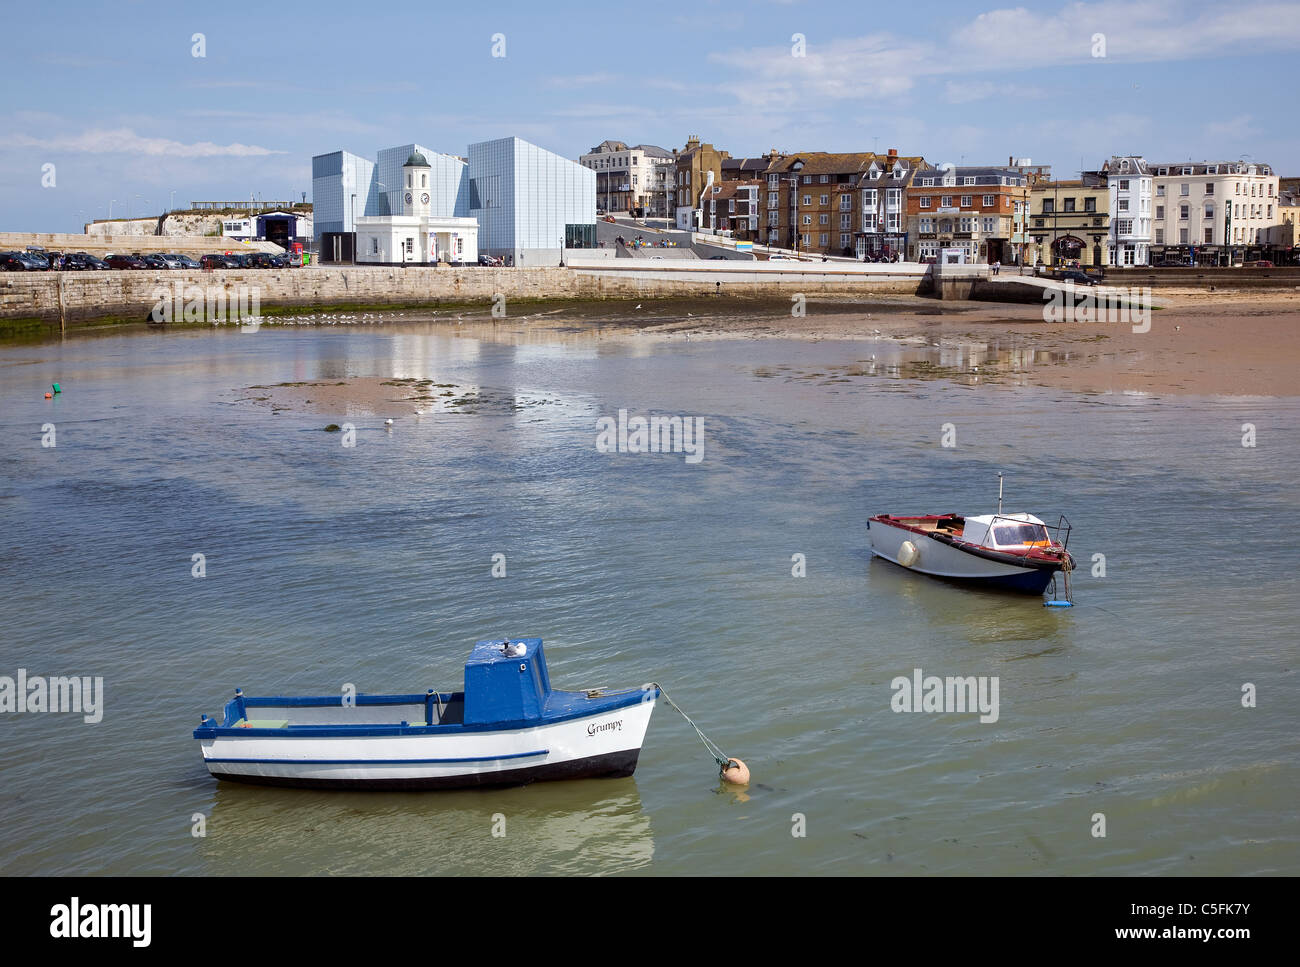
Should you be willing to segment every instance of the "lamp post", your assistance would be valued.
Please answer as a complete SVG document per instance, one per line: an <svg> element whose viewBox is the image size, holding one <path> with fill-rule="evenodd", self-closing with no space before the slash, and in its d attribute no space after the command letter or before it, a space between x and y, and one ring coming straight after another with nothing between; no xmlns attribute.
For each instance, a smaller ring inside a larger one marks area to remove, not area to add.
<svg viewBox="0 0 1300 967"><path fill-rule="evenodd" d="M354 266L356 262L355 244L356 240L355 217L355 209L356 193L352 192L350 198L350 222L354 243L351 252L351 262Z"/></svg>

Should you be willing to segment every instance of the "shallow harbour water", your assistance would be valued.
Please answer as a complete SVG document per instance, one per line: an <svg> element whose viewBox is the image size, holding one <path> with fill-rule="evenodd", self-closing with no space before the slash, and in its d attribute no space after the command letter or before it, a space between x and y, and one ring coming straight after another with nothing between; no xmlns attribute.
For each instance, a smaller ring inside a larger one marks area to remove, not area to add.
<svg viewBox="0 0 1300 967"><path fill-rule="evenodd" d="M126 333L0 351L0 673L103 675L107 710L98 725L74 715L0 714L0 872L122 874L494 873L1167 874L1295 873L1300 866L1295 538L1300 415L1297 398L1074 395L1033 386L895 378L886 365L904 350L877 342L607 339L549 333L492 339L417 325ZM473 640L504 635L544 637L556 687L623 686L657 679L723 749L748 761L756 781L744 792L720 786L710 757L671 707L657 707L634 778L449 793L332 793L221 785L207 775L191 732L202 712L216 715L235 685L253 693L329 693L352 681L362 692L456 689ZM1072 519L1076 608L1043 609L1038 598L971 592L870 560L865 522L871 514L994 510L999 469L1007 474L1007 509ZM409 378L476 384L538 405L384 420L359 410L331 417L231 401L246 386L358 377ZM679 454L599 454L594 421L620 410L704 418L704 460L692 466ZM892 678L930 674L999 676L1000 717L891 712ZM348 419L359 427L355 450L320 428ZM191 554L206 554L207 577L191 578ZM1241 707L1245 682L1258 687L1258 708ZM56 424L57 447L41 447L42 424ZM807 577L791 577L792 554L805 555ZM506 554L507 577L490 576L495 553ZM1256 425L1257 447L1240 445L1245 422ZM943 424L954 425L957 447L940 446ZM1105 554L1106 577L1091 576L1093 554ZM194 813L205 815L207 836L191 836ZM1092 836L1095 813L1106 815L1106 837ZM506 836L492 836L494 814L506 816Z"/></svg>

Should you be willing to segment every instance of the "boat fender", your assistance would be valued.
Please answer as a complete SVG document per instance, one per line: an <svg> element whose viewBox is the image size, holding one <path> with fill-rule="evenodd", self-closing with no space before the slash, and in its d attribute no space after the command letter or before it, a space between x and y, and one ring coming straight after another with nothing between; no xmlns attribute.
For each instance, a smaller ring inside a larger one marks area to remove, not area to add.
<svg viewBox="0 0 1300 967"><path fill-rule="evenodd" d="M729 758L720 770L720 775L724 782L739 785L747 785L750 780L750 772L743 761L735 758Z"/></svg>
<svg viewBox="0 0 1300 967"><path fill-rule="evenodd" d="M909 541L904 541L900 547L898 558L898 563L906 567L913 567L919 560L920 555L919 550L913 542Z"/></svg>

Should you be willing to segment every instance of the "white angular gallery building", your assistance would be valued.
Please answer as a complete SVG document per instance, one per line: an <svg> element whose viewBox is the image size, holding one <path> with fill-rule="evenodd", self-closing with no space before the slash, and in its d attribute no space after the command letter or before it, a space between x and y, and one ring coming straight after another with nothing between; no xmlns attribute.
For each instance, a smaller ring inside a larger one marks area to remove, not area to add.
<svg viewBox="0 0 1300 967"><path fill-rule="evenodd" d="M374 164L343 150L313 157L313 203L318 206L314 238L322 261L352 261L388 264L476 261L480 253L504 258L508 264L528 266L558 265L565 249L596 247L596 172L519 138L509 137L469 145L467 158L433 152L415 143L383 149ZM478 227L472 238L466 220Z"/></svg>

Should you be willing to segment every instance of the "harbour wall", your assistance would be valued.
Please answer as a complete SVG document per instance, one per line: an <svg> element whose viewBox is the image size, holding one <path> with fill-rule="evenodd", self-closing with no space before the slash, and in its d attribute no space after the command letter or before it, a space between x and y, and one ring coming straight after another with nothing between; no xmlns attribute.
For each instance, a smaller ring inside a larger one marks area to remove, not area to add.
<svg viewBox="0 0 1300 967"><path fill-rule="evenodd" d="M174 304L178 284L181 303L191 303L202 293L204 304L211 303L214 289L229 306L242 294L255 293L262 314L355 307L378 308L481 304L489 308L499 295L507 301L586 300L639 298L740 297L863 295L886 293L916 294L926 281L923 271L912 276L859 274L851 276L816 270L754 272L751 263L730 262L734 266L751 266L742 272L714 268L727 263L697 263L677 271L620 260L620 264L636 265L636 271L615 271L606 267L489 268L317 266L282 270L146 271L0 273L0 336L62 330L98 324L147 322L164 289Z"/></svg>

